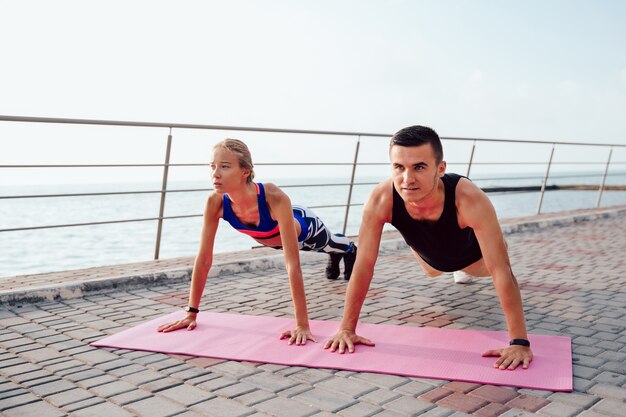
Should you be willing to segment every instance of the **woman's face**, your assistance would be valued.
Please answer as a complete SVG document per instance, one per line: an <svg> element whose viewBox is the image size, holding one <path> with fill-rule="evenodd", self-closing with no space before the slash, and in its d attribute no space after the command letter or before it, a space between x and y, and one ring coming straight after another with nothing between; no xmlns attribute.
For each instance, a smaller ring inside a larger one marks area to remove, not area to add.
<svg viewBox="0 0 626 417"><path fill-rule="evenodd" d="M215 190L220 193L226 193L239 188L245 185L247 181L247 177L250 175L250 171L241 167L238 156L226 148L219 147L214 150L211 166L213 186Z"/></svg>

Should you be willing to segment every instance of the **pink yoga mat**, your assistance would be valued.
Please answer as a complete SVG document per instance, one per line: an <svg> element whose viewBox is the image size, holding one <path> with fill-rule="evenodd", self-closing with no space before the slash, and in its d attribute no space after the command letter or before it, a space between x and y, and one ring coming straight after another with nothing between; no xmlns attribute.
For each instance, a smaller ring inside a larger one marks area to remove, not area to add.
<svg viewBox="0 0 626 417"><path fill-rule="evenodd" d="M305 346L288 345L286 340L278 340L283 331L292 329L294 319L204 312L198 315L198 326L194 331L180 330L169 333L160 333L155 330L158 325L182 318L184 313L176 312L126 330L93 343L92 346L108 347L266 363L380 373L417 377L471 382L555 391L572 391L572 369L571 338L561 336L529 335L535 357L527 370L502 371L491 367L497 358L481 358L483 351L507 346L507 332L451 329L360 323L357 332L377 343L375 347L358 345L354 353L341 355L323 349L324 341L334 335L338 328L339 322L314 320L309 323L317 343L308 342Z"/></svg>

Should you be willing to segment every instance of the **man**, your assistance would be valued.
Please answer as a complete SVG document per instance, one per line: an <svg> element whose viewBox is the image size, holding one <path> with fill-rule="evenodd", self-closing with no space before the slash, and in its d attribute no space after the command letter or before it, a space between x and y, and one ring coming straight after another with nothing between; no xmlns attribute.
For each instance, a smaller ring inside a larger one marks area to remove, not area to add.
<svg viewBox="0 0 626 417"><path fill-rule="evenodd" d="M378 184L371 193L365 205L359 235L359 249L350 282L347 289L344 314L340 328L336 335L325 343L325 349L353 352L355 344L374 345L371 341L355 334L358 318L372 279L384 224L391 223L400 231L427 276L434 277L446 272L460 271L473 277L491 276L505 315L511 341L509 346L487 351L482 356L499 356L493 367L513 370L520 365L526 369L533 358L528 339L520 291L511 269L507 248L495 211L488 197L474 184L466 178L453 174L445 174L446 165L440 140L436 132L425 126L411 126L398 131L391 139L389 152L393 177Z"/></svg>

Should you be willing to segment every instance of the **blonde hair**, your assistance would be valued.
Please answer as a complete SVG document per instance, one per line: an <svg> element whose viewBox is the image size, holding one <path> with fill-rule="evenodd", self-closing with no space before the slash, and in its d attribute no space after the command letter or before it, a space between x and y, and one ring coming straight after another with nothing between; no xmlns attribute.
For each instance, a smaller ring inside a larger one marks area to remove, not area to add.
<svg viewBox="0 0 626 417"><path fill-rule="evenodd" d="M250 151L246 144L242 141L237 139L227 138L217 143L212 149L221 148L226 149L237 155L239 162L241 168L249 170L250 174L247 178L247 182L251 183L254 178L255 174L254 173L252 159Z"/></svg>

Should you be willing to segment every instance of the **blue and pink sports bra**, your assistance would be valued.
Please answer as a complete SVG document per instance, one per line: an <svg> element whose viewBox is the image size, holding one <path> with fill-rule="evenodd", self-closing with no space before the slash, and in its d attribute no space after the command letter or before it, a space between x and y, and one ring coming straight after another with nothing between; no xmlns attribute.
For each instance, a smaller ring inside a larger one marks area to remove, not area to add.
<svg viewBox="0 0 626 417"><path fill-rule="evenodd" d="M260 219L259 225L255 227L251 227L243 223L237 218L232 209L230 200L227 194L224 194L223 201L222 218L230 224L236 230L253 238L262 240L271 238L280 235L279 225L277 221L272 218L268 208L264 188L262 183L254 183L257 189L257 200ZM306 236L307 226L305 221L294 214L294 217L299 221L302 230L298 239L300 241Z"/></svg>

